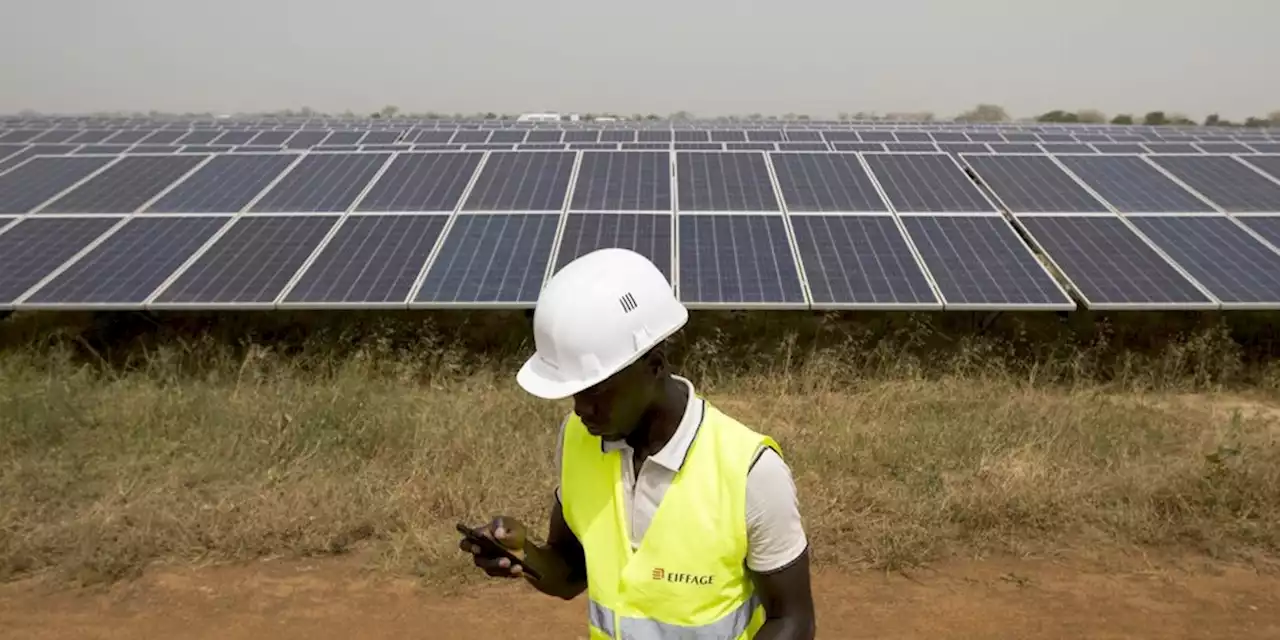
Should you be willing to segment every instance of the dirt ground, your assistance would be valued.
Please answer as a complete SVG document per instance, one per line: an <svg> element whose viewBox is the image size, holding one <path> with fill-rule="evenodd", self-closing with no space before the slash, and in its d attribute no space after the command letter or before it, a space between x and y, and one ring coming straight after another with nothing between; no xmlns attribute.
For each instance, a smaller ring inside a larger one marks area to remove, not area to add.
<svg viewBox="0 0 1280 640"><path fill-rule="evenodd" d="M308 561L269 561L246 566L148 570L141 578L105 589L54 590L33 581L0 585L0 635L8 640L69 638L86 639L199 639L446 638L584 638L585 604L583 598L567 603L537 594L522 584L504 583L460 588L448 593L409 580L372 576L356 558ZM848 575L820 572L815 575L820 638L983 638L1042 639L1193 638L1280 639L1280 574L1186 558L1156 562L1127 558L1124 567L1094 558L1085 560L1009 559L951 562L906 574L871 572Z"/></svg>

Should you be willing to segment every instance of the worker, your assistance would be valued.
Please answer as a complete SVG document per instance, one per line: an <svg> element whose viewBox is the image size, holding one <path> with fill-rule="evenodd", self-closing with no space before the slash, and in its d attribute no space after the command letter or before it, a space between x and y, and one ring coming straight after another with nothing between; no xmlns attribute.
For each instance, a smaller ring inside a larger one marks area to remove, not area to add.
<svg viewBox="0 0 1280 640"><path fill-rule="evenodd" d="M529 567L530 571L465 539L459 544L489 576L524 577L537 591L568 600L587 590L589 638L640 640L678 638L813 639L816 625L810 585L809 551L792 476L776 442L734 420L696 393L690 381L670 372L665 342L687 323L688 313L657 266L636 252L611 247L591 252L566 265L550 279L536 302L533 324L536 351L515 377L524 390L542 399L573 398L573 409L561 425L556 454L559 475L545 543L535 543L524 525L512 516L498 516L478 529Z"/></svg>

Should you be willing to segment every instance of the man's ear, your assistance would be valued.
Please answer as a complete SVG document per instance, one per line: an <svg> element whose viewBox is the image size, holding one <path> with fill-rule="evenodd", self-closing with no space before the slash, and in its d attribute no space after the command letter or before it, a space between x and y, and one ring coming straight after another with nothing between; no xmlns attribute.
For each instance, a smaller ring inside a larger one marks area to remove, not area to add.
<svg viewBox="0 0 1280 640"><path fill-rule="evenodd" d="M665 344L660 344L651 349L646 358L647 367L654 376L661 378L668 372L668 363Z"/></svg>

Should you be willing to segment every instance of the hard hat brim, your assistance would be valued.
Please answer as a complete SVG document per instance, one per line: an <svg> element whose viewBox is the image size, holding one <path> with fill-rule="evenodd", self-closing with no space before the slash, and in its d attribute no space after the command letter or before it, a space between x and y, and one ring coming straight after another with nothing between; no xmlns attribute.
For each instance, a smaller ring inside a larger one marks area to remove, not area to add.
<svg viewBox="0 0 1280 640"><path fill-rule="evenodd" d="M584 384L583 382L558 380L546 375L545 368L536 354L524 362L516 377L518 384L527 392L542 399L557 400L567 398L591 386L596 383Z"/></svg>

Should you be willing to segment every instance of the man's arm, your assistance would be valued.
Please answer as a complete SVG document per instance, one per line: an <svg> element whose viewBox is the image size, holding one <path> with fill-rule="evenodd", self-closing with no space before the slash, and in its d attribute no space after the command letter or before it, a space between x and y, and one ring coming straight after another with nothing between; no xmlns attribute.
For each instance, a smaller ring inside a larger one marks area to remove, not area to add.
<svg viewBox="0 0 1280 640"><path fill-rule="evenodd" d="M525 545L526 561L541 573L542 579L537 581L526 575L528 582L536 589L546 594L569 600L582 593L587 587L585 554L580 542L565 521L560 500L557 495L552 508L548 536L545 544L540 545L530 542Z"/></svg>
<svg viewBox="0 0 1280 640"><path fill-rule="evenodd" d="M809 553L807 548L795 561L779 570L763 574L751 573L766 613L766 622L755 636L756 640L809 640L814 638L816 633L816 619L810 584Z"/></svg>
<svg viewBox="0 0 1280 640"><path fill-rule="evenodd" d="M765 608L766 620L757 639L810 639L814 637L816 624L810 584L809 547L799 510L797 491L789 468L775 450L763 449L749 472L747 483L747 515L748 553L746 564Z"/></svg>

